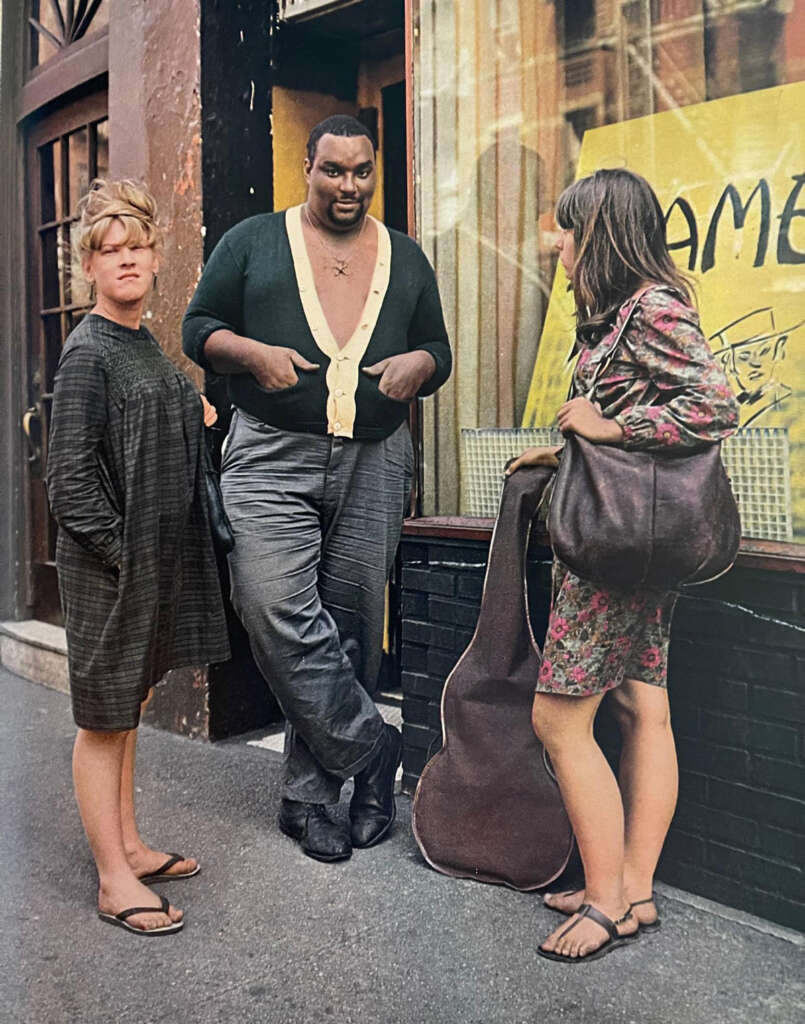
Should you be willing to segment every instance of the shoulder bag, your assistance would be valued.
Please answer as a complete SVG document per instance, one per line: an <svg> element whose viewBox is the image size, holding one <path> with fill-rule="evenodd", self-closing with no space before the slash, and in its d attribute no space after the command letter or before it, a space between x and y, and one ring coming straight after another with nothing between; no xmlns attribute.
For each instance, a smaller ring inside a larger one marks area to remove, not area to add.
<svg viewBox="0 0 805 1024"><path fill-rule="evenodd" d="M562 451L548 516L548 530L555 556L580 577L624 590L636 586L671 590L681 585L707 582L723 574L733 565L742 535L739 513L721 457L719 442L693 451L658 453L626 450L612 445L595 444L575 434L569 434ZM639 294L596 372L590 396L603 368L608 365L639 301Z"/></svg>

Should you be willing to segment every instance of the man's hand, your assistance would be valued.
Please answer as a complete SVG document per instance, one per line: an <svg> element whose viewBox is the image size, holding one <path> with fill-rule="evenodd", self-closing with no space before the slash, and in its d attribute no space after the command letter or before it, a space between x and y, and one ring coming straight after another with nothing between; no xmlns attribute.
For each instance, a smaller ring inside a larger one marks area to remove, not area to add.
<svg viewBox="0 0 805 1024"><path fill-rule="evenodd" d="M505 476L509 476L520 468L539 465L555 468L559 465L557 454L561 449L561 445L548 447L538 446L528 448L523 454L509 462L505 469Z"/></svg>
<svg viewBox="0 0 805 1024"><path fill-rule="evenodd" d="M613 444L623 440L623 430L616 421L602 416L600 406L583 397L577 397L565 403L560 409L557 418L558 425L563 434L574 433L595 443Z"/></svg>
<svg viewBox="0 0 805 1024"><path fill-rule="evenodd" d="M388 357L371 366L363 368L363 372L370 376L380 378L378 385L380 391L388 397L401 402L409 401L414 398L422 386L435 372L436 362L428 352L420 350Z"/></svg>
<svg viewBox="0 0 805 1024"><path fill-rule="evenodd" d="M320 364L310 362L293 349L285 347L256 344L249 354L249 370L263 389L271 391L287 389L299 382L296 370L311 371L318 369Z"/></svg>

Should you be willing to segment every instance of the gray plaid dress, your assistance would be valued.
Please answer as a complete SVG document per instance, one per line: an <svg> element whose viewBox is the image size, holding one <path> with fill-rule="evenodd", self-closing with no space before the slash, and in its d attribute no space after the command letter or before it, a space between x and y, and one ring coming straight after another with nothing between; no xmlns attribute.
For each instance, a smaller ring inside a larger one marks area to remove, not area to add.
<svg viewBox="0 0 805 1024"><path fill-rule="evenodd" d="M55 382L47 477L50 506L59 526L56 557L67 636L73 714L79 727L110 731L128 730L138 725L140 706L150 687L172 668L227 660L229 651L218 573L207 521L203 455L203 417L199 396L191 381L170 362L146 328L134 330L93 314L86 316L65 342Z"/></svg>

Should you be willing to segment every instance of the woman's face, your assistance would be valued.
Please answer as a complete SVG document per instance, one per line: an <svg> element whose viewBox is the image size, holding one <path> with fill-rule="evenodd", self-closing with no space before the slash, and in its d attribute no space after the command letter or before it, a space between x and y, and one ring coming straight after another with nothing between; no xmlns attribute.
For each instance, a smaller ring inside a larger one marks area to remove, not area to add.
<svg viewBox="0 0 805 1024"><path fill-rule="evenodd" d="M127 232L121 220L115 220L104 235L100 248L91 252L84 264L84 272L87 279L95 284L98 296L121 306L134 306L143 302L152 285L154 276L158 272L159 258L153 247L127 241Z"/></svg>
<svg viewBox="0 0 805 1024"><path fill-rule="evenodd" d="M560 228L560 232L556 242L556 247L558 251L560 260L565 271L569 277L572 272L573 267L575 260L575 245L573 228Z"/></svg>

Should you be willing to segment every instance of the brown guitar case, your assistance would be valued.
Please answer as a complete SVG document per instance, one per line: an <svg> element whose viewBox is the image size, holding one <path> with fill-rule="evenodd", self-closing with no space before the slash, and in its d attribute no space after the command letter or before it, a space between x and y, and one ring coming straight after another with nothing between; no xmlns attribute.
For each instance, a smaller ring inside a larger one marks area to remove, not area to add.
<svg viewBox="0 0 805 1024"><path fill-rule="evenodd" d="M414 797L412 820L415 838L428 864L445 874L530 890L546 886L565 870L573 847L572 830L541 745L531 727L531 706L542 655L533 637L526 600L525 561L530 529L545 487L553 471L544 467L530 467L516 471L506 482L492 540L479 617L474 637L445 683L441 711L443 746L425 766Z"/></svg>

